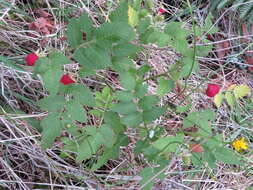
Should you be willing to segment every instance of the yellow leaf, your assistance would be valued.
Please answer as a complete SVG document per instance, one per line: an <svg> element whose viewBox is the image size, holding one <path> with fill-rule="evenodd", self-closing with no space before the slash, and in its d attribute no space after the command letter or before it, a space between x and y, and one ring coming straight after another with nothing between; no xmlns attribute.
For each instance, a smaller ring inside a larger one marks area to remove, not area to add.
<svg viewBox="0 0 253 190"><path fill-rule="evenodd" d="M241 85L239 85L234 88L233 91L236 99L243 98L245 96L249 95L250 93L250 89L247 85L243 84Z"/></svg>
<svg viewBox="0 0 253 190"><path fill-rule="evenodd" d="M216 94L214 98L214 102L217 108L219 108L220 107L222 103L223 97L222 93L217 93L219 94Z"/></svg>
<svg viewBox="0 0 253 190"><path fill-rule="evenodd" d="M233 92L227 91L225 94L225 98L227 102L230 107L233 107L235 103L235 98L233 94L231 93Z"/></svg>
<svg viewBox="0 0 253 190"><path fill-rule="evenodd" d="M230 91L231 91L238 85L235 84L233 84L229 86L227 90Z"/></svg>
<svg viewBox="0 0 253 190"><path fill-rule="evenodd" d="M128 22L130 26L135 27L138 23L138 18L139 20L138 16L138 13L130 6L128 6Z"/></svg>

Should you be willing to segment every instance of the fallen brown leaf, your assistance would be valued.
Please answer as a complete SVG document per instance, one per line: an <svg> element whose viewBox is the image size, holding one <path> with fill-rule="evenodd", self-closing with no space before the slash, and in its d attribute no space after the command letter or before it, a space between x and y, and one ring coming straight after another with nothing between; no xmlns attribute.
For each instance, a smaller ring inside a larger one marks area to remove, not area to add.
<svg viewBox="0 0 253 190"><path fill-rule="evenodd" d="M249 56L246 56L245 59L246 64L250 65L248 67L249 72L250 71L253 71L253 57Z"/></svg>
<svg viewBox="0 0 253 190"><path fill-rule="evenodd" d="M190 150L191 152L196 153L200 153L204 152L204 151L203 147L199 144L189 144Z"/></svg>
<svg viewBox="0 0 253 190"><path fill-rule="evenodd" d="M54 28L54 24L53 21L50 20L43 17L39 17L41 18L38 18L33 22L28 25L29 29L29 30L33 30L38 32L39 33L43 35L48 35L52 33L55 27Z"/></svg>

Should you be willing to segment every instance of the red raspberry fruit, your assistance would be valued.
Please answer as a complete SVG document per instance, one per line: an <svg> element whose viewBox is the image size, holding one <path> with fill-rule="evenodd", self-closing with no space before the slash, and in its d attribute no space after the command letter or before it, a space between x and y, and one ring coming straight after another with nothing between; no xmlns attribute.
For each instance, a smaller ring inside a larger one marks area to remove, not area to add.
<svg viewBox="0 0 253 190"><path fill-rule="evenodd" d="M39 58L35 53L31 53L29 54L25 57L25 61L28 66L34 66L34 65L38 59Z"/></svg>
<svg viewBox="0 0 253 190"><path fill-rule="evenodd" d="M220 89L221 89L219 85L213 84L208 84L208 86L206 90L206 95L209 97L214 97L218 92L219 94Z"/></svg>
<svg viewBox="0 0 253 190"><path fill-rule="evenodd" d="M165 9L161 8L159 8L158 12L161 14L163 14L167 11Z"/></svg>
<svg viewBox="0 0 253 190"><path fill-rule="evenodd" d="M63 74L60 80L60 81L63 85L67 85L72 83L76 83L75 82L71 77L70 75L66 74L64 74L64 76Z"/></svg>

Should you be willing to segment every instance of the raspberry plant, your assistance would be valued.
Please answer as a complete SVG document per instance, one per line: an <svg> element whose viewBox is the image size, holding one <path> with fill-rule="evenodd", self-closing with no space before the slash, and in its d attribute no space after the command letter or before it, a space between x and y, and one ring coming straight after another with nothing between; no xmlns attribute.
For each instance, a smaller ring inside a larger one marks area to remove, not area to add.
<svg viewBox="0 0 253 190"><path fill-rule="evenodd" d="M122 1L117 9L110 13L108 20L96 28L87 14L83 14L78 18L71 19L67 27L66 33L69 45L65 54L56 50L51 52L47 57L41 57L36 63L34 72L42 77L49 95L37 103L39 107L49 113L40 123L43 128L42 137L42 146L49 149L57 137L64 144L61 156L66 157L74 157L78 163L89 160L87 167L94 171L100 168L110 159L118 156L120 147L128 145L129 139L125 132L130 129L140 134L135 149L135 153L144 155L150 163L159 164L157 168L144 168L141 173L143 187L152 187L151 177L163 170L173 154L181 155L188 164L189 160L197 167L205 167L204 163L208 163L208 167L216 167L215 162L219 161L230 164L241 164L240 158L230 148L226 147L222 136L213 130L210 123L215 120L215 113L210 110L203 110L191 112L191 104L176 107L174 104L160 105L161 99L174 88L176 82L183 81L187 84L187 79L192 73L198 72L198 63L196 59L198 55L207 55L213 46L196 46L196 38L204 32L211 33L216 31L208 31L212 24L209 16L205 23L206 32L193 21L191 30L181 22L170 22L162 29L155 27L154 18L143 13L149 11L141 8L140 0L130 2ZM134 61L140 51L144 51L147 46L153 46L157 48L171 48L180 55L177 63L169 68L165 73L148 78L146 74L152 70L151 66L145 64L137 68ZM111 70L117 73L122 89L117 88L107 85L100 90L90 88L82 82L81 77L94 76L101 70ZM169 110L183 116L183 129L178 131L175 135L165 136L164 126L157 125L154 121L165 114ZM68 74L63 71L63 66L75 62L79 64L78 78L74 84L73 80L70 84L65 85L60 82L62 76ZM204 148L204 152L194 152L189 155L179 151L178 146L190 152L186 145L190 138L193 142L204 142L200 145ZM148 93L148 80L158 81L157 95ZM88 120L89 115L93 115L99 120L98 124L92 125ZM195 132L185 132L192 127L196 128ZM61 137L62 131L66 131L68 135ZM162 179L165 176L161 173L158 177ZM187 85L183 88L187 93Z"/></svg>

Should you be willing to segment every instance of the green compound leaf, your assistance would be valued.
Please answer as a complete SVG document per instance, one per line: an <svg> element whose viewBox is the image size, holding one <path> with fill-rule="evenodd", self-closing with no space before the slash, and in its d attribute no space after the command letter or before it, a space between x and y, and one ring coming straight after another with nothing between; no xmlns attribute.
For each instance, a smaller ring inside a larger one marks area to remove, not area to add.
<svg viewBox="0 0 253 190"><path fill-rule="evenodd" d="M62 128L62 126L60 118L60 113L48 113L50 114L41 121L41 125L43 129L42 134L42 147L45 148L46 148L50 147L53 143L56 137L60 136Z"/></svg>
<svg viewBox="0 0 253 190"><path fill-rule="evenodd" d="M171 91L174 87L175 86L174 81L170 80L167 80L163 77L161 77L158 83L158 87L157 92L160 96L163 96Z"/></svg>
<svg viewBox="0 0 253 190"><path fill-rule="evenodd" d="M87 137L84 138L78 148L77 156L76 160L79 162L80 162L89 158L94 154L96 153L99 148L103 145L104 145L108 148L112 147L116 139L115 140L114 134L110 127L109 127L106 125L102 125L101 128L98 129L93 126L89 127L86 128L86 131Z"/></svg>
<svg viewBox="0 0 253 190"><path fill-rule="evenodd" d="M201 136L206 137L210 136L212 134L212 130L210 125L210 121L214 120L215 116L214 112L210 110L205 110L197 112L192 112L188 114L188 116L184 118L183 124L184 128L193 127L191 126L197 125L199 130L196 134Z"/></svg>
<svg viewBox="0 0 253 190"><path fill-rule="evenodd" d="M128 72L123 72L125 73L121 73L120 76L120 81L123 88L127 90L132 90L134 89L136 85L136 81L134 76Z"/></svg>
<svg viewBox="0 0 253 190"><path fill-rule="evenodd" d="M214 153L217 160L227 164L241 164L241 162L236 154L231 150L227 148L221 147L217 147Z"/></svg>
<svg viewBox="0 0 253 190"><path fill-rule="evenodd" d="M41 75L43 79L43 82L46 88L49 92L51 96L55 96L57 93L59 89L60 85L60 78L63 72L62 71L62 65L71 63L70 62L70 60L60 52L54 52L49 55L49 58L40 58L37 62L35 66L35 70L34 72Z"/></svg>
<svg viewBox="0 0 253 190"><path fill-rule="evenodd" d="M70 45L70 46L74 48L80 45L86 41L87 40L91 40L92 38L92 34L94 30L93 26L92 28L92 23L87 14L83 14L79 19L74 18L70 20L70 21L67 27L67 38ZM83 40L83 39L85 35L86 40Z"/></svg>
<svg viewBox="0 0 253 190"><path fill-rule="evenodd" d="M94 44L90 46L88 47L90 48L81 48L77 49L74 53L74 59L79 62L79 64L85 68L92 69L103 69L108 67L112 65L111 60L111 58L108 50L100 48Z"/></svg>
<svg viewBox="0 0 253 190"><path fill-rule="evenodd" d="M107 40L112 43L125 43L131 41L135 39L135 33L132 27L127 24L123 22L113 22L111 23L105 23L101 25L101 27L96 30L94 34L96 39L101 40Z"/></svg>
<svg viewBox="0 0 253 190"><path fill-rule="evenodd" d="M145 96L139 101L139 105L141 109L145 110L149 110L153 108L154 105L158 103L159 99L157 96L153 95L148 95L150 96Z"/></svg>
<svg viewBox="0 0 253 190"><path fill-rule="evenodd" d="M136 55L142 48L139 47L133 44L120 44L113 47L113 56L118 57L116 58L125 57L135 57Z"/></svg>
<svg viewBox="0 0 253 190"><path fill-rule="evenodd" d="M90 90L86 86L82 85L81 85L76 84L72 86L73 90L72 89L72 93L76 101L81 103L82 104L89 106L91 106L91 107L96 105L94 96L93 95Z"/></svg>
<svg viewBox="0 0 253 190"><path fill-rule="evenodd" d="M160 138L152 144L152 146L159 150L161 153L172 152L176 152L177 149L179 145L183 143L184 137L184 135L183 134L179 134L176 136L172 136L164 137Z"/></svg>
<svg viewBox="0 0 253 190"><path fill-rule="evenodd" d="M142 21L138 24L137 29L137 30L141 35L145 33L148 29L151 23L151 21L149 17L145 18L140 20Z"/></svg>
<svg viewBox="0 0 253 190"><path fill-rule="evenodd" d="M98 133L94 136L90 136L83 139L78 149L76 161L79 162L80 162L89 158L94 154L95 154L102 144L101 139L103 138L100 133Z"/></svg>
<svg viewBox="0 0 253 190"><path fill-rule="evenodd" d="M117 91L115 94L116 98L121 101L128 102L132 101L135 97L134 96L131 92L127 91Z"/></svg>
<svg viewBox="0 0 253 190"><path fill-rule="evenodd" d="M170 23L165 27L164 32L175 39L185 39L190 35L190 31L187 30L182 27L184 27L182 22L172 22Z"/></svg>
<svg viewBox="0 0 253 190"><path fill-rule="evenodd" d="M125 1L121 1L120 4L120 6L115 10L110 13L109 18L111 22L119 22L117 21L124 22L126 24L128 24L128 3Z"/></svg>
<svg viewBox="0 0 253 190"><path fill-rule="evenodd" d="M143 119L142 114L139 112L133 112L127 115L124 115L121 119L121 123L130 127L135 127L142 123Z"/></svg>
<svg viewBox="0 0 253 190"><path fill-rule="evenodd" d="M72 100L66 103L65 109L66 109L63 115L63 120L68 123L71 123L75 121L84 122L85 122L87 121L87 117L86 112L81 104L78 101L74 101Z"/></svg>
<svg viewBox="0 0 253 190"><path fill-rule="evenodd" d="M117 113L110 111L106 111L104 117L105 123L111 127L115 134L119 134L125 130L125 127L121 124L120 119L120 118Z"/></svg>
<svg viewBox="0 0 253 190"><path fill-rule="evenodd" d="M116 144L112 147L108 148L105 149L103 154L99 158L95 164L93 164L91 170L94 171L98 169L102 166L110 159L117 158L119 154L120 147L122 146L126 146L129 142L128 143L128 138L124 135L119 135L118 139L119 139Z"/></svg>
<svg viewBox="0 0 253 190"><path fill-rule="evenodd" d="M136 104L135 104L132 102L119 102L121 103L114 104L111 109L113 111L117 112L121 114L129 114L133 112L136 112L137 111L137 107Z"/></svg>
<svg viewBox="0 0 253 190"><path fill-rule="evenodd" d="M145 123L149 123L161 116L166 110L166 108L164 107L154 107L150 110L145 110L143 113L143 120Z"/></svg>
<svg viewBox="0 0 253 190"><path fill-rule="evenodd" d="M56 112L62 110L66 102L64 97L62 96L49 96L47 97L46 97L38 101L37 104L40 108L47 111Z"/></svg>

